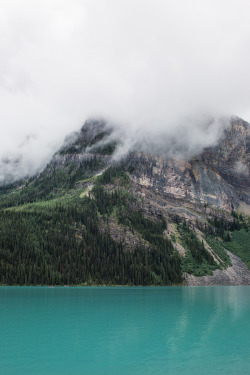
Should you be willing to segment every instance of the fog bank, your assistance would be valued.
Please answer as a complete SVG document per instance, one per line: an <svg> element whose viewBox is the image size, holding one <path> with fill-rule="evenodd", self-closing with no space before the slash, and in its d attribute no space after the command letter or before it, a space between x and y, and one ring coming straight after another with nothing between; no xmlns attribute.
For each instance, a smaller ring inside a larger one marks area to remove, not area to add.
<svg viewBox="0 0 250 375"><path fill-rule="evenodd" d="M249 2L242 0L167 1L161 0L71 0L38 0L34 2L27 0L2 0L0 6L0 98L1 102L0 121L0 182L8 172L18 178L26 174L33 174L37 169L42 168L61 144L66 134L79 129L87 118L102 116L118 126L127 137L126 148L140 140L154 140L155 147L168 143L172 145L176 143L176 150L187 148L188 152L216 143L221 131L221 125L216 121L207 128L203 119L208 116L220 117L235 114L250 121L250 52L248 45L250 39Z"/></svg>

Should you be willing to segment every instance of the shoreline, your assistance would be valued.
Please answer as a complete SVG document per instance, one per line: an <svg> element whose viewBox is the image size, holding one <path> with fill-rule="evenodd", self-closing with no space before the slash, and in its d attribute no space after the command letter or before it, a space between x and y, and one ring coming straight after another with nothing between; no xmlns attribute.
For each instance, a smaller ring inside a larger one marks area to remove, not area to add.
<svg viewBox="0 0 250 375"><path fill-rule="evenodd" d="M227 252L231 259L232 265L223 270L218 269L214 271L212 275L200 276L195 276L191 274L185 274L184 278L183 283L179 284L159 285L145 285L101 284L89 284L85 283L79 284L60 285L52 284L12 284L14 285L6 284L0 284L0 287L47 287L52 289L60 287L61 288L65 288L72 287L76 288L81 287L106 287L104 288L113 287L119 287L134 288L141 287L139 288L154 287L185 287L202 286L200 287L209 286L250 286L250 271L247 267L245 263L237 256L228 251Z"/></svg>

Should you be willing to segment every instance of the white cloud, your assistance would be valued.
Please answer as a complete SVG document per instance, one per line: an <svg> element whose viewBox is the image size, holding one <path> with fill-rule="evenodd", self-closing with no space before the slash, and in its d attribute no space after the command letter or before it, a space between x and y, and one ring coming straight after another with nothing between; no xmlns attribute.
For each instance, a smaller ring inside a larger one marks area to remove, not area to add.
<svg viewBox="0 0 250 375"><path fill-rule="evenodd" d="M242 0L192 0L188 1L180 0L49 0L21 0L2 0L0 4L0 132L0 157L21 152L24 161L33 158L28 169L35 170L62 142L65 134L79 128L88 116L103 116L127 128L131 127L134 133L152 132L158 133L163 129L172 134L176 126L179 133L188 126L190 143L196 137L204 138L201 127L187 125L185 120L180 127L180 120L191 115L204 113L238 115L250 121L250 72L250 51L248 47L250 37L249 2ZM28 148L18 146L31 134L36 135ZM209 135L212 141L217 129Z"/></svg>

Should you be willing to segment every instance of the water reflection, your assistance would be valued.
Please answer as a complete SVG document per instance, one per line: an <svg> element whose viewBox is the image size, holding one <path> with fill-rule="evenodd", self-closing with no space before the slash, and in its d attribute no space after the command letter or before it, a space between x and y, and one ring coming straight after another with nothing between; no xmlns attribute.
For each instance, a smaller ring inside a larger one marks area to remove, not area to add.
<svg viewBox="0 0 250 375"><path fill-rule="evenodd" d="M109 374L167 374L174 375L182 373L188 374L241 374L250 373L250 366L247 361L250 356L250 287L192 287L186 288L171 288L0 288L0 317L1 343L0 360L5 375L17 373L13 366L17 366L19 373L32 374L80 374L84 372L90 375Z"/></svg>

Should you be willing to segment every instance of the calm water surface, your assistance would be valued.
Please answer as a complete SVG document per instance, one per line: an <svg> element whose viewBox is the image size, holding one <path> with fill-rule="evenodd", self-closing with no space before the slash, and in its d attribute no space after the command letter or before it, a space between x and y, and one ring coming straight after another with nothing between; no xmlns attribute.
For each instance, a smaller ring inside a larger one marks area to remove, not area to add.
<svg viewBox="0 0 250 375"><path fill-rule="evenodd" d="M154 375L183 375L223 374L232 375L250 374L250 287L244 287L183 287L149 288L95 287L85 288L11 287L0 287L0 375L107 375Z"/></svg>

